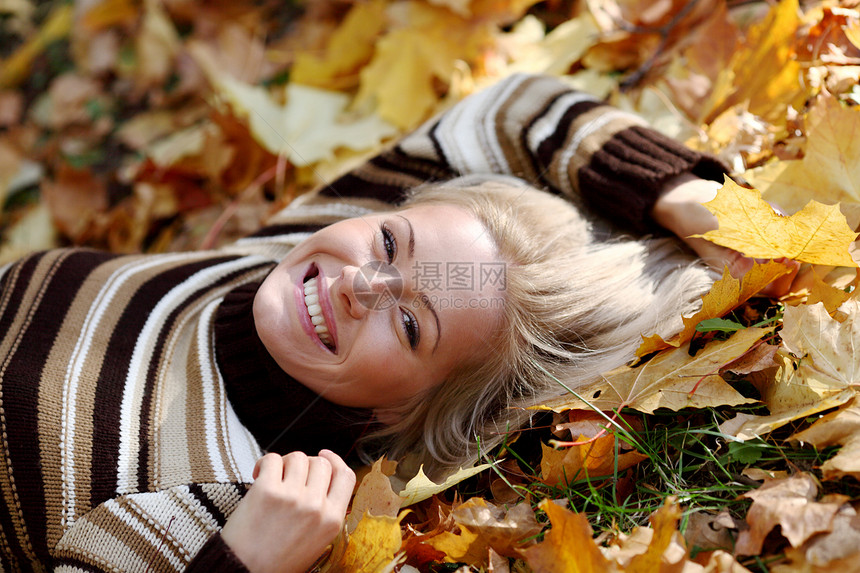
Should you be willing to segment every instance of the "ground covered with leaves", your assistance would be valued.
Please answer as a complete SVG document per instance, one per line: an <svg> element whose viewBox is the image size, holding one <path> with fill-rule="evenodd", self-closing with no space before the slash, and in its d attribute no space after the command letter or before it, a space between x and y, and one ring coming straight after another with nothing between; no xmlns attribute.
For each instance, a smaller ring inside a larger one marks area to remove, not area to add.
<svg viewBox="0 0 860 573"><path fill-rule="evenodd" d="M773 263L758 264L740 281L726 274L704 298L702 311L684 319L685 330L667 341L644 332L638 362L616 369L588 388L574 389L536 415L534 428L515 434L480 467L439 486L423 477L398 485L391 462L380 461L363 474L344 535L333 548L325 568L347 571L853 571L860 570L860 328L857 268L851 255L860 217L860 19L857 2L674 0L308 0L302 2L155 0L81 0L75 3L0 0L0 265L31 250L75 243L129 253L211 248L246 234L295 197L378 151L385 144L470 93L516 70L552 74L646 117L658 130L725 159L754 190L728 182L710 205L721 225L705 238L759 259L790 258L804 263L790 293L779 300L755 296L785 268ZM778 204L791 216L777 217L766 202Z"/></svg>

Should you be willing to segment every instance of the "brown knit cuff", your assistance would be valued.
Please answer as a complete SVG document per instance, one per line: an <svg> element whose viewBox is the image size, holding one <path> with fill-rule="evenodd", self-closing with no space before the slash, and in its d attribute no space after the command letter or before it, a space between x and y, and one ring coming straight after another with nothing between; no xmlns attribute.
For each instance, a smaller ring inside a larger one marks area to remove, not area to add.
<svg viewBox="0 0 860 573"><path fill-rule="evenodd" d="M244 565L225 542L219 532L210 537L194 558L186 569L186 573L250 573L246 566Z"/></svg>
<svg viewBox="0 0 860 573"><path fill-rule="evenodd" d="M593 155L589 164L579 171L579 181L580 193L585 201L595 212L622 227L642 233L659 232L660 228L652 218L651 212L667 181L681 174L690 173L703 179L721 181L730 168L715 157L694 151L652 129L637 126L623 130L616 134L599 150Z"/></svg>

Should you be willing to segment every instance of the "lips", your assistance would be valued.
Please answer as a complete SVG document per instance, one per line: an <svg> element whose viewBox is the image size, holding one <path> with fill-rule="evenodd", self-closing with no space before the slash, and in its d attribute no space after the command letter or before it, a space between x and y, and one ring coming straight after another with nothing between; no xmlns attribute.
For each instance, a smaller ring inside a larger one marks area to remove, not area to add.
<svg viewBox="0 0 860 573"><path fill-rule="evenodd" d="M332 309L325 283L323 273L313 264L304 278L299 296L301 300L299 305L302 316L302 323L308 333L330 352L336 353L336 340Z"/></svg>

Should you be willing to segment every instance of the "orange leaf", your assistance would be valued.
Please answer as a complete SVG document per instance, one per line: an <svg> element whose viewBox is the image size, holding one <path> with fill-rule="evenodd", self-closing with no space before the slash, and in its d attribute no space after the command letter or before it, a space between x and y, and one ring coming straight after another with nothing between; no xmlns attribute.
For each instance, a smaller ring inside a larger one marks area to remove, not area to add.
<svg viewBox="0 0 860 573"><path fill-rule="evenodd" d="M616 570L603 555L592 538L593 532L585 516L562 507L547 499L543 499L538 507L546 512L551 524L551 529L545 536L543 541L521 552L524 559L535 573L600 573Z"/></svg>

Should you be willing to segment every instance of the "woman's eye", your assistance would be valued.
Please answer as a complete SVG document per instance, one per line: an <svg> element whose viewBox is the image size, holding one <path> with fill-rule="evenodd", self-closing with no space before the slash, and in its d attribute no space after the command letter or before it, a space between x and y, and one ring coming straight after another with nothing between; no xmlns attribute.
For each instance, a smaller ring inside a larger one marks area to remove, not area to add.
<svg viewBox="0 0 860 573"><path fill-rule="evenodd" d="M401 310L404 331L409 342L410 346L413 350L417 347L420 339L420 334L418 324L416 318L409 311Z"/></svg>
<svg viewBox="0 0 860 573"><path fill-rule="evenodd" d="M396 256L397 248L396 241L393 234L387 226L383 224L381 228L383 247L389 264L391 264Z"/></svg>

